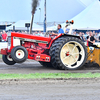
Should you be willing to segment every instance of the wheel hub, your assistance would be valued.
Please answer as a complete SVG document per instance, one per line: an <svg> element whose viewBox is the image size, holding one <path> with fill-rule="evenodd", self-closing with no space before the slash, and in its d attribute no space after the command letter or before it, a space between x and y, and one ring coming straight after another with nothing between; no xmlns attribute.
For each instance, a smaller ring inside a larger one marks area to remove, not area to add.
<svg viewBox="0 0 100 100"><path fill-rule="evenodd" d="M11 55L9 55L7 56L11 59L12 58Z"/></svg>
<svg viewBox="0 0 100 100"><path fill-rule="evenodd" d="M68 53L67 51L66 56L70 56L69 51Z"/></svg>
<svg viewBox="0 0 100 100"><path fill-rule="evenodd" d="M6 56L8 57L6 58L10 61L14 61L13 60L10 54Z"/></svg>
<svg viewBox="0 0 100 100"><path fill-rule="evenodd" d="M22 54L18 53L19 56Z"/></svg>
<svg viewBox="0 0 100 100"><path fill-rule="evenodd" d="M24 58L25 54L23 50L17 50L16 52L16 56L19 60L20 59Z"/></svg>

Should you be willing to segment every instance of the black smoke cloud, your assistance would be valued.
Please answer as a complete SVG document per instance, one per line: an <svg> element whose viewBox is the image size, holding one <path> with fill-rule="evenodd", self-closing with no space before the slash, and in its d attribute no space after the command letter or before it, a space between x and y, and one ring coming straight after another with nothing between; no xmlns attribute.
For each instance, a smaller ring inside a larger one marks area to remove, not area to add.
<svg viewBox="0 0 100 100"><path fill-rule="evenodd" d="M39 6L39 1L41 0L32 0L32 14L36 14L35 13L37 9L38 4Z"/></svg>

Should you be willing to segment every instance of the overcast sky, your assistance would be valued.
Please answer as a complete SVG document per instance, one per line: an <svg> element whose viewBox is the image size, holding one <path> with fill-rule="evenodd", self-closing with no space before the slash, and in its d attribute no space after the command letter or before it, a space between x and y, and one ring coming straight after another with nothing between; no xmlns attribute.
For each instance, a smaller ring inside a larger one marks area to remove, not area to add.
<svg viewBox="0 0 100 100"><path fill-rule="evenodd" d="M87 5L92 1L94 0L47 0L47 21L49 22L56 21L60 21L58 22L64 21L68 19L70 19L79 13L83 10L84 10ZM30 20L31 18L31 6L32 0L0 0L0 21L15 21L15 22L19 20ZM38 7L36 12L34 21L37 22L41 21L42 22L43 22L44 14L44 0L40 0L40 6ZM38 9L41 8L41 11ZM80 1L82 2L79 2Z"/></svg>

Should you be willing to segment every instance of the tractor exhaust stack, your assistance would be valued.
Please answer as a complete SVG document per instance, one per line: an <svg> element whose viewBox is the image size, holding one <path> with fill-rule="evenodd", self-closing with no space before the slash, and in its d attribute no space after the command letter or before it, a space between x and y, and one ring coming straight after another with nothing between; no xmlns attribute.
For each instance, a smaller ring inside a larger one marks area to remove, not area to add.
<svg viewBox="0 0 100 100"><path fill-rule="evenodd" d="M32 30L33 24L34 14L32 14L31 22L30 27L30 34L32 34Z"/></svg>

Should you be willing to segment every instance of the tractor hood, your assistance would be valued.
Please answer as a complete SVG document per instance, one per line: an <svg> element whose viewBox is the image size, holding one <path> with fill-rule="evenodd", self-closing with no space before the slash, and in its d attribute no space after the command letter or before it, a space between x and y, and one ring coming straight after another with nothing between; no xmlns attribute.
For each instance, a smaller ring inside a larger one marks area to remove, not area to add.
<svg viewBox="0 0 100 100"><path fill-rule="evenodd" d="M20 33L12 32L7 36L10 36L16 38L23 39L21 40L25 39L26 41L31 40L33 42L37 41L38 42L42 43L49 44L49 42L52 40L50 39L52 38L48 37L37 36L33 35Z"/></svg>

